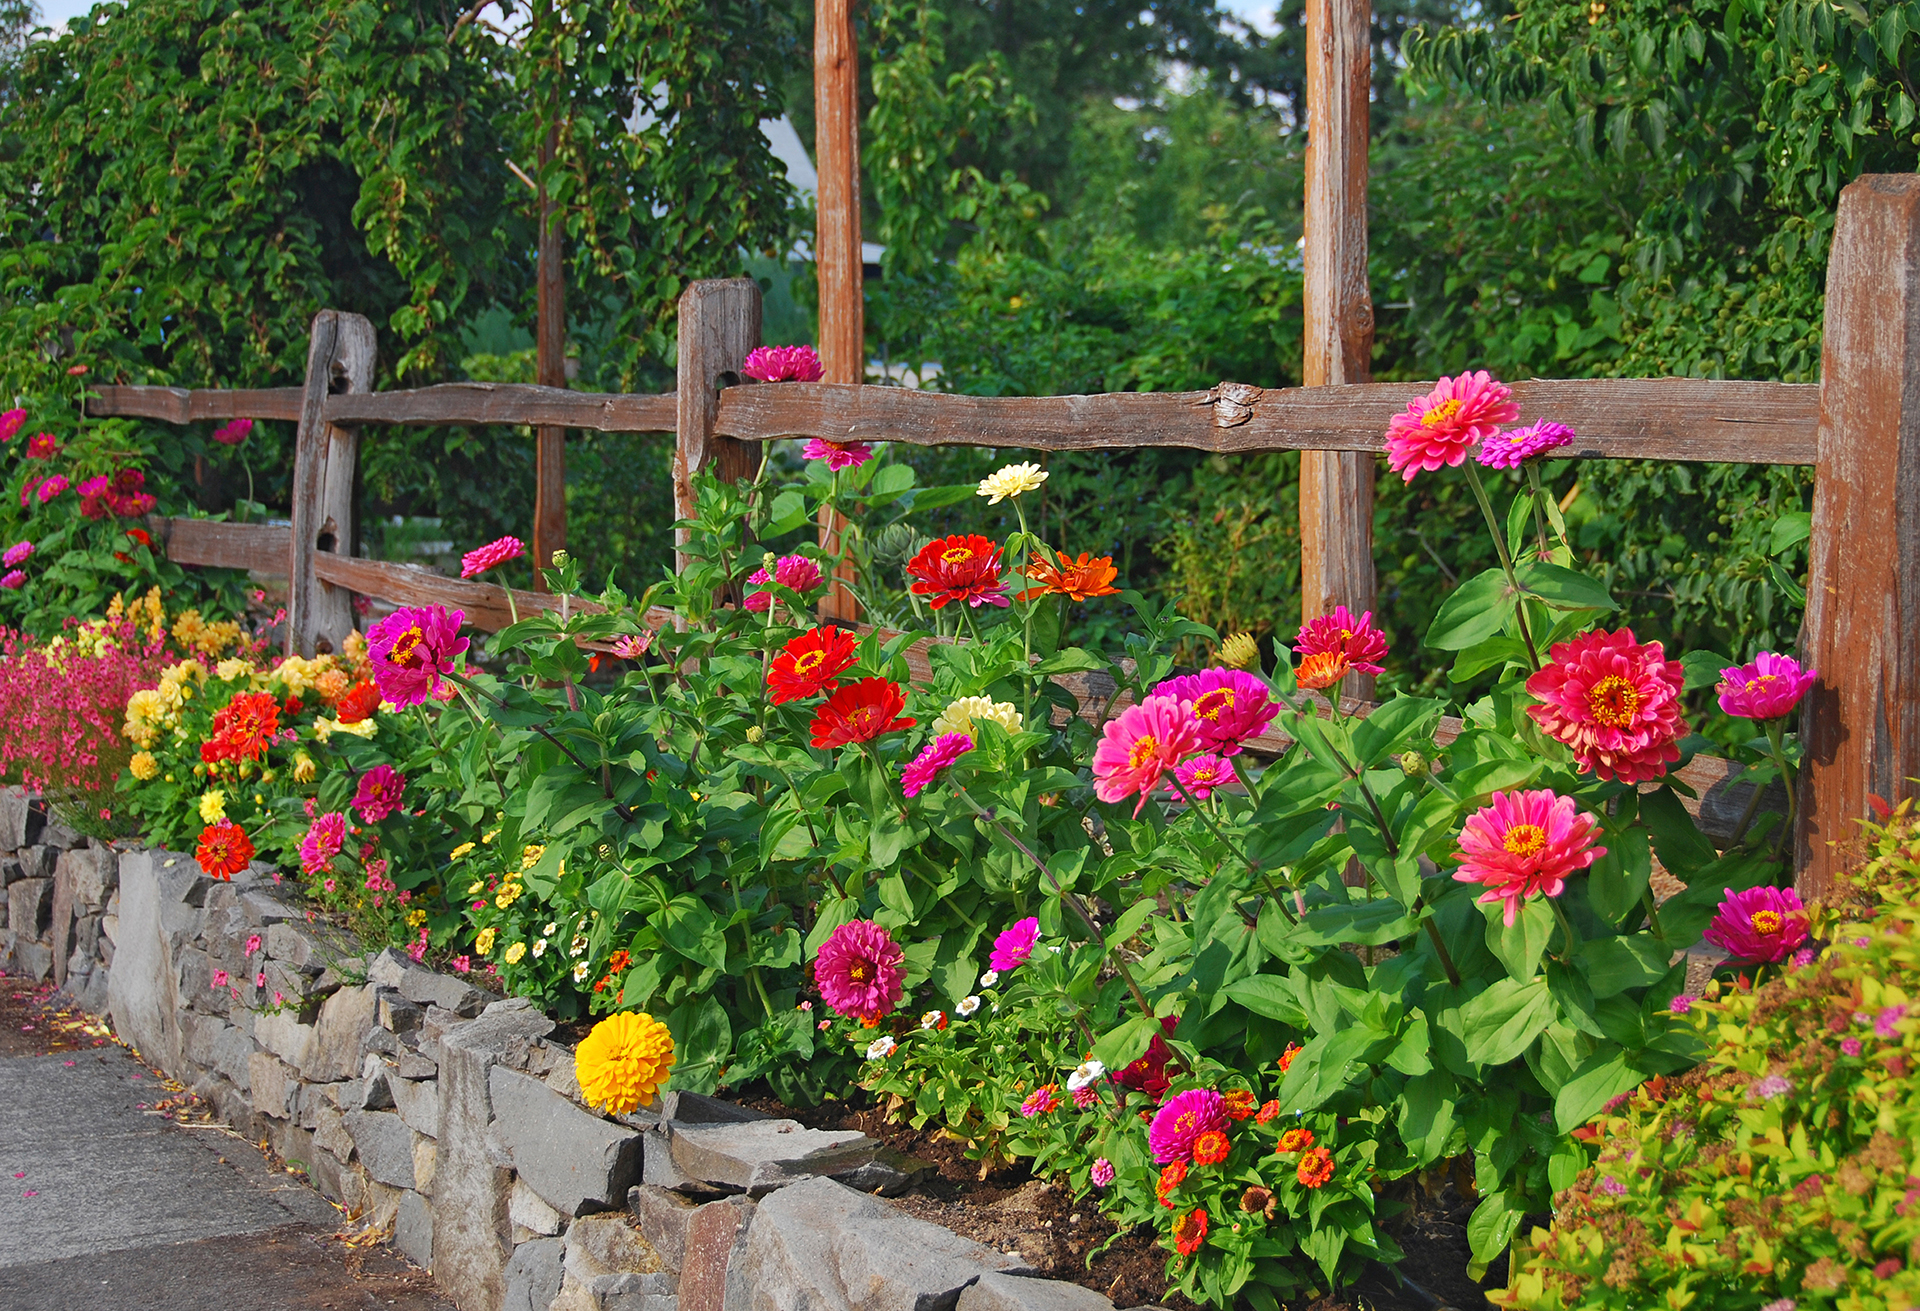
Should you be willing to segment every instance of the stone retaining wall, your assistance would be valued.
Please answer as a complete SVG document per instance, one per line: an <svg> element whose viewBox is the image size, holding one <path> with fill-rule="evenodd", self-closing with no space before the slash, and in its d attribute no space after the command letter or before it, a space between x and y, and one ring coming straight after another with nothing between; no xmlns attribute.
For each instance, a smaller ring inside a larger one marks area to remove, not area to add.
<svg viewBox="0 0 1920 1311"><path fill-rule="evenodd" d="M7 887L0 968L61 980L84 1008L108 1015L117 1034L255 1141L265 1140L327 1197L380 1228L465 1311L1114 1311L1109 1300L1080 1286L1028 1277L1019 1260L902 1213L881 1198L909 1187L921 1166L854 1132L818 1131L707 1097L670 1092L653 1108L613 1118L582 1105L570 1050L547 1040L555 1024L524 999L497 999L389 950L367 959L352 943L313 926L264 869L225 884L205 877L189 856L96 846L49 822L15 789L0 790L0 877Z"/></svg>

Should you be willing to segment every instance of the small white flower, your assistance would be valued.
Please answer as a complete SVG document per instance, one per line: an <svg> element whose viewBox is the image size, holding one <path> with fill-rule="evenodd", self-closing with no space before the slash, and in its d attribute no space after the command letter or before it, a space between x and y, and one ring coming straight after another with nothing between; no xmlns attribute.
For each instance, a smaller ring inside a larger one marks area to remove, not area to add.
<svg viewBox="0 0 1920 1311"><path fill-rule="evenodd" d="M588 938L584 935L575 935L569 947L569 955L573 957L579 957L588 949L589 943Z"/></svg>
<svg viewBox="0 0 1920 1311"><path fill-rule="evenodd" d="M579 961L572 969L572 980L577 983L584 982L590 971L590 963L586 961Z"/></svg>
<svg viewBox="0 0 1920 1311"><path fill-rule="evenodd" d="M536 939L532 947L532 956L537 959L542 956L547 948L549 942L544 938Z"/></svg>
<svg viewBox="0 0 1920 1311"><path fill-rule="evenodd" d="M1093 1084L1106 1074L1106 1068L1102 1062L1090 1059L1075 1069L1066 1080L1068 1091L1076 1092Z"/></svg>
<svg viewBox="0 0 1920 1311"><path fill-rule="evenodd" d="M868 1060L881 1060L888 1056L895 1050L897 1045L895 1039L890 1036L883 1035L870 1043L866 1049L866 1056Z"/></svg>
<svg viewBox="0 0 1920 1311"><path fill-rule="evenodd" d="M1014 498L1039 488L1048 478L1048 472L1035 463L1008 464L980 481L976 494L988 498L990 504L997 504L1003 499Z"/></svg>
<svg viewBox="0 0 1920 1311"><path fill-rule="evenodd" d="M557 923L553 922L549 922L542 931L543 936L550 937L556 933L557 929Z"/></svg>
<svg viewBox="0 0 1920 1311"><path fill-rule="evenodd" d="M1052 943L1048 943L1049 950L1056 954L1060 954L1063 949L1062 944Z"/></svg>
<svg viewBox="0 0 1920 1311"><path fill-rule="evenodd" d="M968 995L956 1005L956 1012L963 1018L970 1017L977 1012L981 1004L981 998L976 995Z"/></svg>
<svg viewBox="0 0 1920 1311"><path fill-rule="evenodd" d="M991 969L983 973L980 979L980 986L990 988L997 984L999 976L997 972Z"/></svg>
<svg viewBox="0 0 1920 1311"><path fill-rule="evenodd" d="M925 1012L920 1019L920 1027L924 1030L932 1030L940 1027L945 1018L944 1013L938 1009Z"/></svg>

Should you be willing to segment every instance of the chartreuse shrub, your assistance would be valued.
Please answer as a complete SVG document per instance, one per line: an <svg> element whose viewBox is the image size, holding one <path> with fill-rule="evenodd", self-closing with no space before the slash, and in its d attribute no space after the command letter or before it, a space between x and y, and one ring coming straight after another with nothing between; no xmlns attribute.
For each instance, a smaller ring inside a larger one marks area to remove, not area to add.
<svg viewBox="0 0 1920 1311"><path fill-rule="evenodd" d="M1691 1003L1691 1022L1708 1051L1702 1064L1679 1078L1653 1080L1614 1105L1574 1135L1585 1143L1580 1159L1559 1161L1553 1228L1533 1231L1532 1252L1510 1283L1504 1304L1533 1311L1663 1308L1901 1311L1920 1302L1920 1082L1915 1062L1920 1011L1920 842L1905 803L1888 824L1871 832L1872 858L1854 878L1859 900L1813 911L1810 928L1827 946L1797 954L1780 975L1753 987L1743 979Z"/></svg>

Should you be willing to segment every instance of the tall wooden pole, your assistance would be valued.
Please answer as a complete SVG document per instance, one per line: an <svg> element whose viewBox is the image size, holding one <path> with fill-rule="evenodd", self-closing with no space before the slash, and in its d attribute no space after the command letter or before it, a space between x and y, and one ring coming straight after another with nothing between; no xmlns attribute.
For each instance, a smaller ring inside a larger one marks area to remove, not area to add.
<svg viewBox="0 0 1920 1311"><path fill-rule="evenodd" d="M558 127L550 124L538 158L542 167L538 190L539 229L537 283L537 383L562 389L568 385L565 366L566 321L565 310L565 276L561 234L557 214L546 192L544 168L557 154ZM553 554L566 546L565 463L565 428L544 426L536 429L536 493L532 550L536 567L536 586L543 588L537 569L550 566Z"/></svg>
<svg viewBox="0 0 1920 1311"><path fill-rule="evenodd" d="M862 383L865 369L863 278L859 165L858 60L850 0L820 0L816 7L814 62L818 190L816 246L819 298L819 346L825 382ZM857 618L857 604L841 580L853 577L850 563L835 570L834 582L820 603L820 619L851 622ZM830 555L840 550L842 523L837 515L823 507L819 523L821 548Z"/></svg>
<svg viewBox="0 0 1920 1311"><path fill-rule="evenodd" d="M1373 330L1367 266L1367 202L1370 66L1370 0L1307 0L1307 117L1304 248L1304 385L1319 386L1369 382ZM1343 604L1356 614L1375 608L1376 584L1372 558L1374 456L1364 453L1303 451L1299 494L1303 619L1313 619ZM1373 679L1355 673L1344 681L1340 691L1349 696L1370 696Z"/></svg>

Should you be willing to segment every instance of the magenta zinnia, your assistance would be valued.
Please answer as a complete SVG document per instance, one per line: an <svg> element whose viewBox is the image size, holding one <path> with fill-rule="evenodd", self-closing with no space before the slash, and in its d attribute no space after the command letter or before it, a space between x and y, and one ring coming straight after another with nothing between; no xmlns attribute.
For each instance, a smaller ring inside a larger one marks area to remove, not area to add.
<svg viewBox="0 0 1920 1311"><path fill-rule="evenodd" d="M524 555L525 547L521 539L508 535L463 554L461 578L471 578Z"/></svg>
<svg viewBox="0 0 1920 1311"><path fill-rule="evenodd" d="M250 432L254 422L250 419L243 418L234 420L216 429L211 435L213 442L231 446L240 444Z"/></svg>
<svg viewBox="0 0 1920 1311"><path fill-rule="evenodd" d="M1228 1127L1224 1100L1218 1092L1208 1089L1192 1089L1175 1094L1159 1109L1149 1127L1149 1144L1154 1161L1163 1164L1192 1159L1195 1139L1208 1132L1224 1133Z"/></svg>
<svg viewBox="0 0 1920 1311"><path fill-rule="evenodd" d="M908 798L915 797L929 786L962 755L974 748L973 738L964 733L941 734L931 742L903 769L902 779L903 795Z"/></svg>
<svg viewBox="0 0 1920 1311"><path fill-rule="evenodd" d="M31 540L23 540L8 548L1 559L9 569L22 563L34 553L35 547Z"/></svg>
<svg viewBox="0 0 1920 1311"><path fill-rule="evenodd" d="M332 860L342 849L346 834L346 815L342 812L329 812L316 817L299 845L302 872L310 874L321 872L330 868Z"/></svg>
<svg viewBox="0 0 1920 1311"><path fill-rule="evenodd" d="M1550 451L1569 444L1574 440L1575 432L1565 425L1550 421L1544 421L1486 437L1476 457L1480 464L1490 468L1505 469L1515 468Z"/></svg>
<svg viewBox="0 0 1920 1311"><path fill-rule="evenodd" d="M1235 781L1236 775L1232 762L1217 754L1205 753L1186 760L1173 769L1174 776L1194 799L1203 801L1209 799L1213 791ZM1169 784L1167 790L1177 796L1179 790Z"/></svg>
<svg viewBox="0 0 1920 1311"><path fill-rule="evenodd" d="M1681 713L1682 663L1666 660L1661 642L1637 643L1630 628L1615 632L1593 631L1551 648L1551 662L1527 680L1525 689L1543 703L1526 709L1544 733L1571 748L1583 772L1592 772L1604 780L1638 783L1661 777L1679 756L1677 742L1688 730Z"/></svg>
<svg viewBox="0 0 1920 1311"><path fill-rule="evenodd" d="M1202 749L1203 741L1190 704L1169 696L1152 696L1137 705L1131 706L1104 726L1103 739L1096 747L1092 764L1098 799L1114 804L1137 792L1136 817L1167 770L1173 768L1181 759Z"/></svg>
<svg viewBox="0 0 1920 1311"><path fill-rule="evenodd" d="M1793 657L1762 651L1747 665L1723 668L1717 690L1720 707L1729 715L1763 721L1782 718L1792 711L1816 679L1817 671L1803 668ZM7 563L14 563L9 554Z"/></svg>
<svg viewBox="0 0 1920 1311"><path fill-rule="evenodd" d="M27 579L27 575L22 570L13 569L0 576L0 589L9 590L16 590L23 586Z"/></svg>
<svg viewBox="0 0 1920 1311"><path fill-rule="evenodd" d="M0 442L11 440L25 423L27 415L23 408L16 408L0 413Z"/></svg>
<svg viewBox="0 0 1920 1311"><path fill-rule="evenodd" d="M1151 697L1171 697L1191 704L1192 717L1203 747L1228 757L1239 753L1246 741L1259 733L1280 711L1264 682L1253 674L1237 669L1216 667L1163 681L1152 690Z"/></svg>
<svg viewBox="0 0 1920 1311"><path fill-rule="evenodd" d="M771 581L803 595L821 585L824 577L817 564L805 556L789 555L778 559L770 576L765 568L757 569L747 580L749 585L763 587ZM770 606L773 598L769 591L754 591L745 598L746 609L764 613Z"/></svg>
<svg viewBox="0 0 1920 1311"><path fill-rule="evenodd" d="M375 681L383 699L401 708L419 704L438 691L446 674L452 670L454 657L468 649L468 639L458 636L465 612L435 606L402 608L378 623L368 632L368 656L374 668Z"/></svg>
<svg viewBox="0 0 1920 1311"><path fill-rule="evenodd" d="M406 784L405 777L386 764L378 764L361 776L356 793L351 805L359 814L364 822L371 824L381 822L400 808Z"/></svg>
<svg viewBox="0 0 1920 1311"><path fill-rule="evenodd" d="M1053 1084L1045 1084L1036 1089L1022 1102L1020 1109L1022 1115L1027 1118L1032 1118L1055 1111L1060 1105L1057 1086Z"/></svg>
<svg viewBox="0 0 1920 1311"><path fill-rule="evenodd" d="M814 963L814 978L824 1000L839 1013L864 1021L876 1022L895 1008L901 998L904 954L885 928L872 921L854 920L835 928L820 948Z"/></svg>
<svg viewBox="0 0 1920 1311"><path fill-rule="evenodd" d="M1511 390L1484 371L1440 379L1428 396L1409 404L1405 413L1392 417L1385 440L1391 469L1410 482L1417 472L1461 465L1472 447L1497 433L1499 425L1519 418L1519 407L1511 401Z"/></svg>
<svg viewBox="0 0 1920 1311"><path fill-rule="evenodd" d="M1039 937L1038 917L1027 917L997 935L988 966L993 971L1004 973L1012 971L1029 959Z"/></svg>
<svg viewBox="0 0 1920 1311"><path fill-rule="evenodd" d="M1588 867L1607 850L1592 843L1599 824L1592 816L1579 812L1574 799L1545 790L1494 792L1489 805L1468 818L1460 835L1461 864L1453 875L1454 880L1480 884L1485 888L1478 902L1504 904L1504 924L1514 925L1520 905L1533 895L1560 896L1568 876Z"/></svg>
<svg viewBox="0 0 1920 1311"><path fill-rule="evenodd" d="M1783 960L1808 938L1807 913L1795 891L1765 886L1740 891L1727 891L1710 926L1702 934L1705 940L1725 950L1732 958L1756 964L1770 964Z"/></svg>
<svg viewBox="0 0 1920 1311"><path fill-rule="evenodd" d="M1303 657L1335 652L1343 654L1348 669L1377 676L1385 671L1378 661L1386 655L1388 644L1384 634L1372 625L1372 611L1364 612L1357 620L1343 604L1329 613L1308 621L1301 626L1293 649L1296 654Z"/></svg>
<svg viewBox="0 0 1920 1311"><path fill-rule="evenodd" d="M837 442L820 439L812 439L803 450L802 455L806 460L820 460L826 462L829 471L836 472L859 467L872 458L872 447L865 442Z"/></svg>
<svg viewBox="0 0 1920 1311"><path fill-rule="evenodd" d="M740 370L744 376L767 382L801 381L810 383L823 377L823 365L813 346L792 346L760 347L749 353Z"/></svg>

